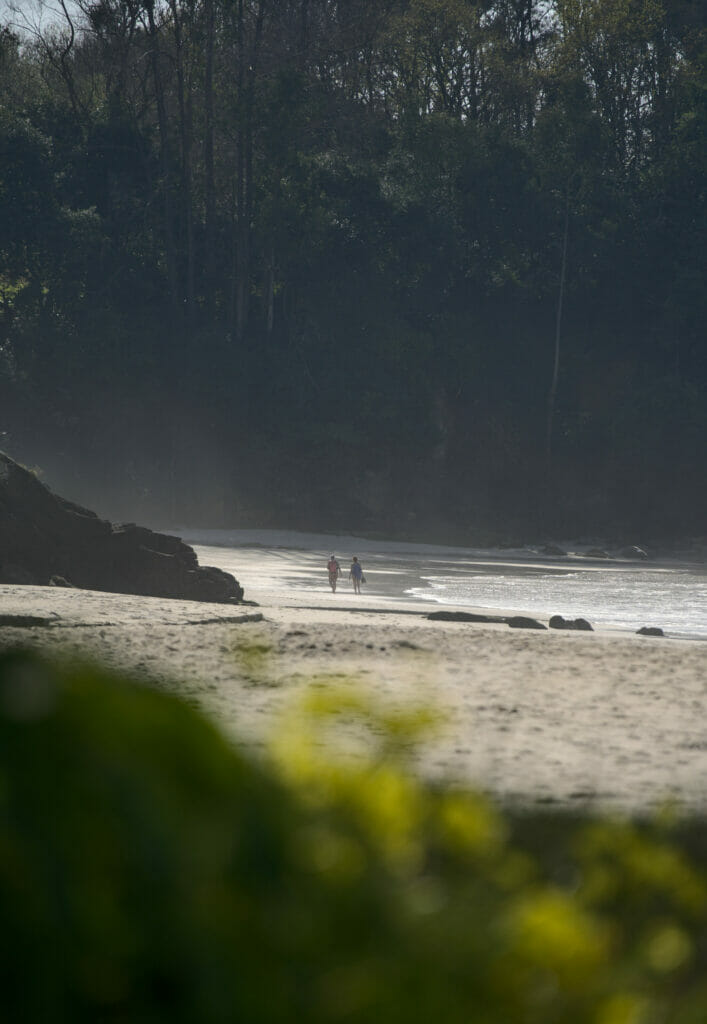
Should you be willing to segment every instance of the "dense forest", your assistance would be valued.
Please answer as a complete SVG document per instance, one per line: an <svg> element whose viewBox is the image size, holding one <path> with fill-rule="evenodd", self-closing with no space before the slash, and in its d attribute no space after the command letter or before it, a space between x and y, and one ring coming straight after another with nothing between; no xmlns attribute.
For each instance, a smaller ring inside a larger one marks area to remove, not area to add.
<svg viewBox="0 0 707 1024"><path fill-rule="evenodd" d="M633 541L704 534L707 510L707 291L705 278L707 130L707 8L699 0L68 0L5 12L0 32L0 448L43 473L46 483L110 517L173 525L288 526L472 541L537 536L609 535Z"/></svg>

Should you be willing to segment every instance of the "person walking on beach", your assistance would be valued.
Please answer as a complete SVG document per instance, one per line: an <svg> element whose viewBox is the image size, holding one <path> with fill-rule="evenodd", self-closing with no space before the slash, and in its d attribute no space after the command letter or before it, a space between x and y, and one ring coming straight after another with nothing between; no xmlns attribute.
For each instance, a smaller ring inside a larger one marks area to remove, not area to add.
<svg viewBox="0 0 707 1024"><path fill-rule="evenodd" d="M327 564L327 566L329 577L329 582L332 592L335 593L336 591L337 580L341 575L340 565L334 554L332 554Z"/></svg>
<svg viewBox="0 0 707 1024"><path fill-rule="evenodd" d="M363 574L362 567L356 556L353 556L349 574L349 578L352 580L354 592L360 595L360 586L363 579Z"/></svg>

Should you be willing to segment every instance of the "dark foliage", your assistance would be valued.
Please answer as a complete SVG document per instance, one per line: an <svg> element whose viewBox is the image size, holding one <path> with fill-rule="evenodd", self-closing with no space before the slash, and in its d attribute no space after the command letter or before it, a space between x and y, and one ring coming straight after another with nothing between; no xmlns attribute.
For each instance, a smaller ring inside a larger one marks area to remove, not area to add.
<svg viewBox="0 0 707 1024"><path fill-rule="evenodd" d="M317 0L151 3L99 0L72 24L55 22L41 35L0 34L0 217L0 395L5 446L17 457L43 467L54 486L110 516L212 525L289 525L474 538L474 534L603 532L630 539L702 532L707 504L702 458L707 440L706 282L707 24L699 3L638 0L477 5L469 0L361 0L343 5Z"/></svg>

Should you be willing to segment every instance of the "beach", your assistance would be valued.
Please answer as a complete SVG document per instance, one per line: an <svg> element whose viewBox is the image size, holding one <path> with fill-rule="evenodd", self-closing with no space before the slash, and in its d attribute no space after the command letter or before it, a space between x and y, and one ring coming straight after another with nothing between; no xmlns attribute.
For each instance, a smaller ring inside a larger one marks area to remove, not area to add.
<svg viewBox="0 0 707 1024"><path fill-rule="evenodd" d="M299 572L296 552L243 550L241 579L251 604L232 606L49 587L0 585L0 648L22 645L67 657L89 658L173 692L201 709L236 741L260 752L307 689L354 688L371 694L394 712L424 705L441 713L435 732L411 756L414 768L426 777L471 785L499 799L533 805L581 806L637 815L652 812L668 804L686 812L704 812L707 804L707 732L704 725L707 700L707 643L700 641L642 636L608 629L589 632L513 629L504 623L443 622L426 617L433 608L364 593L356 597L344 578L334 595L324 585L312 591L295 589L287 582ZM274 557L280 571L270 571Z"/></svg>

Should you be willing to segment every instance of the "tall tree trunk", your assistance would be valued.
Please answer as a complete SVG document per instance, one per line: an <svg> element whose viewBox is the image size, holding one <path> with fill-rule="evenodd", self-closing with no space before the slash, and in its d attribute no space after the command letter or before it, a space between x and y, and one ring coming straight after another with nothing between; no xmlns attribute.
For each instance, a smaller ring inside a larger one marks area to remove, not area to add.
<svg viewBox="0 0 707 1024"><path fill-rule="evenodd" d="M136 5L128 7L127 14L127 19L121 43L119 70L116 84L111 99L114 108L122 108L126 92L126 86L128 79L128 66L138 21L139 9Z"/></svg>
<svg viewBox="0 0 707 1024"><path fill-rule="evenodd" d="M556 323L553 368L547 408L546 445L545 453L547 474L549 479L552 467L552 452L554 417L558 385L561 349L561 337L563 305L566 273L568 242L569 214L569 186L568 184L565 205L561 264L559 289L556 312Z"/></svg>
<svg viewBox="0 0 707 1024"><path fill-rule="evenodd" d="M179 321L179 297L171 199L171 171L169 158L166 109L160 62L160 53L158 32L154 18L154 0L148 0L146 7L151 44L150 55L156 96L160 145L160 161L162 174L165 232L165 252L171 308L175 327Z"/></svg>
<svg viewBox="0 0 707 1024"><path fill-rule="evenodd" d="M206 41L204 95L204 161L205 183L205 256L204 260L205 274L205 291L207 308L212 314L215 310L216 244L216 199L214 149L214 85L213 81L215 18L214 0L205 0Z"/></svg>
<svg viewBox="0 0 707 1024"><path fill-rule="evenodd" d="M239 112L236 142L237 146L236 162L235 245L235 334L237 342L242 341L246 315L245 311L246 291L245 278L248 272L245 187L245 144L246 126L244 122L243 102L245 74L245 33L244 0L238 0L237 13L237 77Z"/></svg>
<svg viewBox="0 0 707 1024"><path fill-rule="evenodd" d="M177 0L168 0L172 15L175 49L180 130L181 160L181 195L183 212L184 236L186 247L186 276L185 301L188 320L192 325L195 312L195 265L193 219L191 154L192 148L192 127L190 86L185 77L185 49L180 12Z"/></svg>
<svg viewBox="0 0 707 1024"><path fill-rule="evenodd" d="M268 263L266 287L266 333L268 340L271 338L274 324L274 305L275 283L275 257L274 248L271 247Z"/></svg>
<svg viewBox="0 0 707 1024"><path fill-rule="evenodd" d="M301 0L300 13L300 20L299 63L301 68L306 67L306 58L308 47L309 25L309 0Z"/></svg>
<svg viewBox="0 0 707 1024"><path fill-rule="evenodd" d="M238 90L242 108L238 126L236 257L237 272L236 289L236 314L235 331L237 340L242 340L246 331L249 313L251 257L251 237L254 201L253 176L254 97L257 78L260 46L267 0L259 0L251 48L246 48L245 31L244 1L238 0Z"/></svg>
<svg viewBox="0 0 707 1024"><path fill-rule="evenodd" d="M76 88L73 64L71 58L76 40L76 30L71 16L64 0L60 0L60 7L64 17L68 31L68 36L64 39L55 33L43 34L37 27L36 34L50 63L58 67L58 71L66 86L72 109L78 125L82 127L83 113Z"/></svg>

